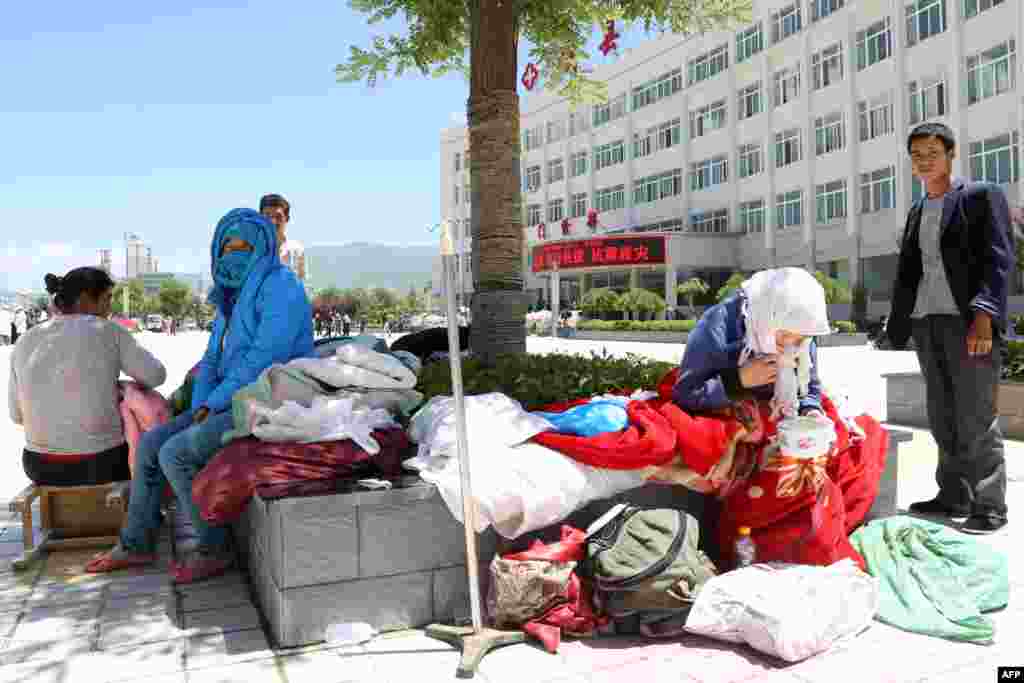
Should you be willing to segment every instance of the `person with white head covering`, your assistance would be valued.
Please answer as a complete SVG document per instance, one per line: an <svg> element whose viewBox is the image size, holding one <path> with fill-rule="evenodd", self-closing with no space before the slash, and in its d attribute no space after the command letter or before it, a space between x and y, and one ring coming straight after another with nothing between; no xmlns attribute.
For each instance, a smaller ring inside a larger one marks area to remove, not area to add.
<svg viewBox="0 0 1024 683"><path fill-rule="evenodd" d="M736 292L706 311L688 338L679 376L673 391L673 400L682 409L691 413L716 412L748 399L774 400L775 413L787 416L796 414L823 417L814 337L830 333L824 289L809 272L801 268L782 268L758 272L743 283Z"/></svg>

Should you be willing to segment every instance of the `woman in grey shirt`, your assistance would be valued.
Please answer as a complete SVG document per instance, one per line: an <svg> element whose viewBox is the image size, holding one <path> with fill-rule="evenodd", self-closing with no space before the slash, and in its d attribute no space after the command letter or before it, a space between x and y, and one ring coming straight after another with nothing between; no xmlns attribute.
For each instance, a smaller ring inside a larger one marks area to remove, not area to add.
<svg viewBox="0 0 1024 683"><path fill-rule="evenodd" d="M114 283L102 268L85 267L73 269L62 278L48 273L44 281L59 314L29 330L20 338L12 354L8 401L11 419L24 427L27 439L22 462L26 473L37 484L62 486L99 484L129 479L128 450L118 407L118 380L122 371L149 389L161 385L166 379L165 366L120 325L109 321Z"/></svg>

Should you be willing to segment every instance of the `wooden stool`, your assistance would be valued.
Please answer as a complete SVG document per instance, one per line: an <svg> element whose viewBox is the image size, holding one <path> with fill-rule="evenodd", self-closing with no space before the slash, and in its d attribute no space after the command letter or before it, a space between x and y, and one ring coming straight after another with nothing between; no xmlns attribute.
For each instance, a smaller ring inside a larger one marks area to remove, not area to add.
<svg viewBox="0 0 1024 683"><path fill-rule="evenodd" d="M24 554L12 563L13 570L19 571L24 569L45 552L55 550L109 547L116 544L126 515L130 482L117 482L99 485L61 487L30 485L10 502L10 511L22 513ZM34 545L32 503L39 497L42 537L38 545Z"/></svg>

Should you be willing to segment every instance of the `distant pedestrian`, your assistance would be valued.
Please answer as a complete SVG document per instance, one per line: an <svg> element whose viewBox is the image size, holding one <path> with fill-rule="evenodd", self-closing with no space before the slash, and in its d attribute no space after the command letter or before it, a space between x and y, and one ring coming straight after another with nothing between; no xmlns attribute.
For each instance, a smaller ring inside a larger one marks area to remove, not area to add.
<svg viewBox="0 0 1024 683"><path fill-rule="evenodd" d="M342 335L346 337L350 335L351 330L352 320L346 312L342 318Z"/></svg>
<svg viewBox="0 0 1024 683"><path fill-rule="evenodd" d="M1008 288L1014 261L1009 205L1002 189L996 184L968 182L950 177L957 147L952 130L941 123L925 123L911 131L907 144L914 172L927 191L911 208L902 237L887 333L895 348L903 349L912 335L925 383L929 423L939 451L936 479L940 490L934 499L910 504L910 512L948 517L967 517L963 532L978 534L992 533L1007 525L1006 485L1007 481L1003 440L995 407L1001 367L1000 343L1006 332Z"/></svg>
<svg viewBox="0 0 1024 683"><path fill-rule="evenodd" d="M360 320L360 334L365 334L367 325L367 321L366 321L365 317L361 319Z"/></svg>

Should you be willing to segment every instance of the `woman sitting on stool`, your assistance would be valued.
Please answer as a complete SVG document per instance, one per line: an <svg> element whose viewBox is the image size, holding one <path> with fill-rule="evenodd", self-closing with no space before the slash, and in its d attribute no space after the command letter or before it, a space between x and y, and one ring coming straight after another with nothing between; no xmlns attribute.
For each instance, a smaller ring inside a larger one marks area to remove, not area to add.
<svg viewBox="0 0 1024 683"><path fill-rule="evenodd" d="M22 459L25 473L36 484L54 486L95 485L130 479L129 451L118 406L118 379L122 371L149 389L160 385L166 380L166 368L123 327L108 320L114 283L104 269L84 267L72 270L62 278L49 273L44 279L58 315L30 329L20 338L12 354L8 401L11 420L25 428L26 444Z"/></svg>

